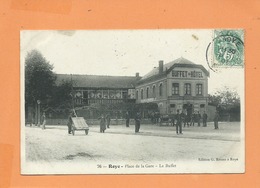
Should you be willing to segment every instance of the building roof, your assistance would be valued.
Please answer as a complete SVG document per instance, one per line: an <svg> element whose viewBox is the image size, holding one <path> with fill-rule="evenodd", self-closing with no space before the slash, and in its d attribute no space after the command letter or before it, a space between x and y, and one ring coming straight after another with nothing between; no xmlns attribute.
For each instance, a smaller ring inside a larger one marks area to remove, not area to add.
<svg viewBox="0 0 260 188"><path fill-rule="evenodd" d="M143 81L150 80L152 79L161 77L173 69L173 68L178 67L183 67L200 68L208 77L209 75L208 71L201 65L197 64L196 64L182 57L175 60L163 65L163 74L161 75L159 75L159 67L156 67L141 78L139 82L142 83Z"/></svg>
<svg viewBox="0 0 260 188"><path fill-rule="evenodd" d="M188 62L192 63L193 64L195 64L191 62L187 60L182 58L179 58L173 61L163 65L163 71L165 71L169 69L173 64L183 62L183 64L186 63L184 64L188 64ZM145 75L143 76L141 80L142 80L146 79L155 75L158 75L159 73L159 67L154 67L154 69L149 72Z"/></svg>
<svg viewBox="0 0 260 188"><path fill-rule="evenodd" d="M134 88L138 78L134 76L112 76L92 75L86 75L72 74L74 75L66 74L57 74L56 85L61 85L64 81L67 82L71 82L72 80L73 86L73 87L84 88L114 88L129 89Z"/></svg>

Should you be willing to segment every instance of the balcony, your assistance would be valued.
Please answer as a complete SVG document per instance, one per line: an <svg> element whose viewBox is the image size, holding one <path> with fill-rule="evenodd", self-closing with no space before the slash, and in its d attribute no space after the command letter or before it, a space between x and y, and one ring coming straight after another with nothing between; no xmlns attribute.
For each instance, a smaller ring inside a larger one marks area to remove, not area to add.
<svg viewBox="0 0 260 188"><path fill-rule="evenodd" d="M92 99L86 98L88 99L79 98L75 98L74 100L74 104L77 106L83 106L81 105L87 106L93 104L110 104L127 103L135 103L135 99L128 99L130 98L122 99Z"/></svg>

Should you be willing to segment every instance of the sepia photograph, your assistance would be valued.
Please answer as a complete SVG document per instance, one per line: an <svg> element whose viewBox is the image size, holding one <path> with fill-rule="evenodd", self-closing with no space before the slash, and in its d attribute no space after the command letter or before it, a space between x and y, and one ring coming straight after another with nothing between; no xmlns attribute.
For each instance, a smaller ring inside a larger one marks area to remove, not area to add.
<svg viewBox="0 0 260 188"><path fill-rule="evenodd" d="M244 52L244 30L240 29L155 29L153 30L22 30L20 34L21 138L21 174L27 175L56 174L144 174L245 173L245 90L244 69L245 65Z"/></svg>

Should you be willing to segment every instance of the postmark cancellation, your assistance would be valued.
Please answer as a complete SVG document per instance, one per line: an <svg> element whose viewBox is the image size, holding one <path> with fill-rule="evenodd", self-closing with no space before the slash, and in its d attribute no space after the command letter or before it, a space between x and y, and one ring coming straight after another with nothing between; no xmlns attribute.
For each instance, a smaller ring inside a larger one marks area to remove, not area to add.
<svg viewBox="0 0 260 188"><path fill-rule="evenodd" d="M244 30L240 29L242 30L214 30L213 33L213 40L211 46L212 59L211 60L211 67L218 68L227 68L231 67L236 68L240 68L244 67Z"/></svg>

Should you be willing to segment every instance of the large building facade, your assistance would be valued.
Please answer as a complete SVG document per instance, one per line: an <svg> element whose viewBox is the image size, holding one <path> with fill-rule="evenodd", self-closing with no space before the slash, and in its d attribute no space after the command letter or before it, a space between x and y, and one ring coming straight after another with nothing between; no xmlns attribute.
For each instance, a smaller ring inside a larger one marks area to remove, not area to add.
<svg viewBox="0 0 260 188"><path fill-rule="evenodd" d="M64 82L71 82L73 87L73 92L74 104L77 106L88 106L92 104L116 104L126 102L135 102L135 84L139 79L139 75L133 76L112 76L90 75L78 75L58 74L56 84L60 85Z"/></svg>
<svg viewBox="0 0 260 188"><path fill-rule="evenodd" d="M57 85L59 85L63 82L72 82L74 92L73 93L73 97L75 106L90 106L94 104L110 104L133 103L141 104L156 103L161 114L176 114L177 110L184 111L189 115L198 111L201 113L208 110L208 81L209 73L202 65L194 63L184 58L180 58L166 64L162 61L159 61L159 65L142 77L141 78L137 72L135 76L111 76L89 75L75 75L57 74Z"/></svg>
<svg viewBox="0 0 260 188"><path fill-rule="evenodd" d="M175 60L164 65L163 61L159 61L159 65L160 66L156 67L138 81L135 88L136 90L136 103L157 103L161 114L175 114L177 110L186 111L187 115L191 115L192 112L198 111L202 113L203 111L207 110L208 104L208 81L209 73L202 65L196 64L184 58L180 58Z"/></svg>
<svg viewBox="0 0 260 188"><path fill-rule="evenodd" d="M77 114L88 119L95 119L100 117L101 113L109 114L113 118L124 118L124 116L127 106L133 106L135 103L135 85L140 78L138 72L135 76L114 76L92 75L81 75L57 74L56 85L58 86L64 83L71 83L72 85L71 92L72 100L70 103L73 105L77 112Z"/></svg>

